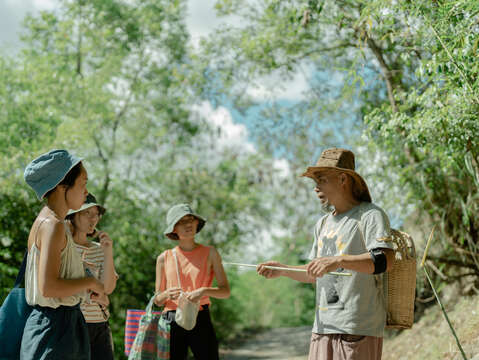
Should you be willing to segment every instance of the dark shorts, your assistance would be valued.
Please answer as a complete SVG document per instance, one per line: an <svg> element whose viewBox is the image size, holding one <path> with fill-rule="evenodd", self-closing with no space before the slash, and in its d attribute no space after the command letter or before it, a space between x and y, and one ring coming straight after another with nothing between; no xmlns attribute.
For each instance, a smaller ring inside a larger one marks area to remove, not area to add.
<svg viewBox="0 0 479 360"><path fill-rule="evenodd" d="M26 322L22 339L20 354L20 360L90 360L90 346L87 326L79 306L61 306L57 308L43 307L36 305L32 311Z"/></svg>
<svg viewBox="0 0 479 360"><path fill-rule="evenodd" d="M211 320L209 309L207 307L206 309L199 311L195 327L191 330L186 330L175 323L175 311L169 311L163 316L167 319L171 321L170 356L170 360L185 360L187 356L188 348L190 348L196 360L219 360L218 345L216 335Z"/></svg>
<svg viewBox="0 0 479 360"><path fill-rule="evenodd" d="M90 341L91 356L91 360L113 360L114 358L112 340L110 327L108 322L102 322L98 323L87 323Z"/></svg>

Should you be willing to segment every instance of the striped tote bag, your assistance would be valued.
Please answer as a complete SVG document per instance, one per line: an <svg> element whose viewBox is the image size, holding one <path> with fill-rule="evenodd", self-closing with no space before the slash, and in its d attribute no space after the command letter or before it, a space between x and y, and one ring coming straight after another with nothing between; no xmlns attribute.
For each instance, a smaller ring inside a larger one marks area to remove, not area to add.
<svg viewBox="0 0 479 360"><path fill-rule="evenodd" d="M155 293L150 300L145 310L127 310L127 316L125 332L125 354L127 354L129 360L166 360L170 358L170 322L161 316L162 311L152 311L153 301L156 295Z"/></svg>

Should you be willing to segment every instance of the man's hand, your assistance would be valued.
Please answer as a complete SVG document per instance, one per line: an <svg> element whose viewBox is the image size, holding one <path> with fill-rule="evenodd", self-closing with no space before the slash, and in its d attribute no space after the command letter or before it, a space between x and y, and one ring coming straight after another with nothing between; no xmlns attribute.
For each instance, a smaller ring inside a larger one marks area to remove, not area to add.
<svg viewBox="0 0 479 360"><path fill-rule="evenodd" d="M329 272L334 271L340 267L340 257L334 256L329 257L324 257L316 258L309 263L307 267L307 272L310 277L321 277L325 274Z"/></svg>
<svg viewBox="0 0 479 360"><path fill-rule="evenodd" d="M282 271L280 270L269 269L264 266L286 267L282 264L276 261L268 261L258 265L256 269L258 274L268 279L272 278L276 278L282 275Z"/></svg>

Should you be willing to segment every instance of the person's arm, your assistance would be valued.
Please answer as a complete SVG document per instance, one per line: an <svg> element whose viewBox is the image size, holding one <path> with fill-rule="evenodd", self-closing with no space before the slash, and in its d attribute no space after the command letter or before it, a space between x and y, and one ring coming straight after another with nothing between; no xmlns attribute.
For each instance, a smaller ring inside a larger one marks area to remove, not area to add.
<svg viewBox="0 0 479 360"><path fill-rule="evenodd" d="M102 279L101 279L104 285L105 293L108 295L112 293L116 286L118 276L115 270L114 262L113 257L113 243L111 239L107 233L103 231L98 231L98 237L102 248L104 253L104 259Z"/></svg>
<svg viewBox="0 0 479 360"><path fill-rule="evenodd" d="M322 277L325 273L333 271L340 268L368 274L374 274L374 264L370 253L368 252L358 255L346 255L326 257L322 257L314 259L307 265L308 274L313 277ZM382 250L386 256L387 271L391 270L394 263L394 250L383 248Z"/></svg>
<svg viewBox="0 0 479 360"><path fill-rule="evenodd" d="M166 278L164 269L165 251L157 257L156 268L155 293L157 293L154 301L157 306L160 306L165 303L167 299L173 300L177 299L181 292L181 288L177 287L166 289Z"/></svg>
<svg viewBox="0 0 479 360"><path fill-rule="evenodd" d="M258 274L263 276L268 279L275 278L282 276L287 277L300 282L307 283L314 283L315 281L314 277L309 276L307 272L303 272L282 270L270 269L266 268L266 266L271 266L288 268L295 269L306 269L307 265L296 266L286 265L276 261L268 261L258 265L257 270Z"/></svg>
<svg viewBox="0 0 479 360"><path fill-rule="evenodd" d="M188 299L192 301L199 301L203 296L207 296L222 299L227 299L230 295L230 289L228 280L225 272L223 266L221 257L217 250L213 247L211 247L208 257L208 260L212 265L216 280L217 284L217 287L204 287L197 289L193 291L188 294Z"/></svg>
<svg viewBox="0 0 479 360"><path fill-rule="evenodd" d="M60 222L53 222L47 219L38 231L40 242L39 251L40 249L38 280L40 293L45 297L55 297L55 298L72 296L88 289L98 294L102 294L104 291L103 283L92 277L88 277L76 279L64 279L60 277L61 253L66 245L65 231L64 224Z"/></svg>

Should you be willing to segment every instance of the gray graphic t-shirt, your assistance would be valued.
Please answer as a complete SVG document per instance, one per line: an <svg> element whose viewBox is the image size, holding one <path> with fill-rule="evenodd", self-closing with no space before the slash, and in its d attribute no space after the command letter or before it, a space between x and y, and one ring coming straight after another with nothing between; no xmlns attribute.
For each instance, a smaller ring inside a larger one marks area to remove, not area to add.
<svg viewBox="0 0 479 360"><path fill-rule="evenodd" d="M386 319L385 301L387 294L385 274L377 275L366 274L344 269L338 269L337 271L350 272L352 276L325 275L316 281L316 308L313 332L320 334L331 334L342 333L382 337ZM347 212L338 215L328 214L319 219L315 227L314 236L314 244L310 254L310 259L327 256L356 255L362 254L374 248L393 248L390 239L390 227L388 217L382 209L371 203L364 202Z"/></svg>

